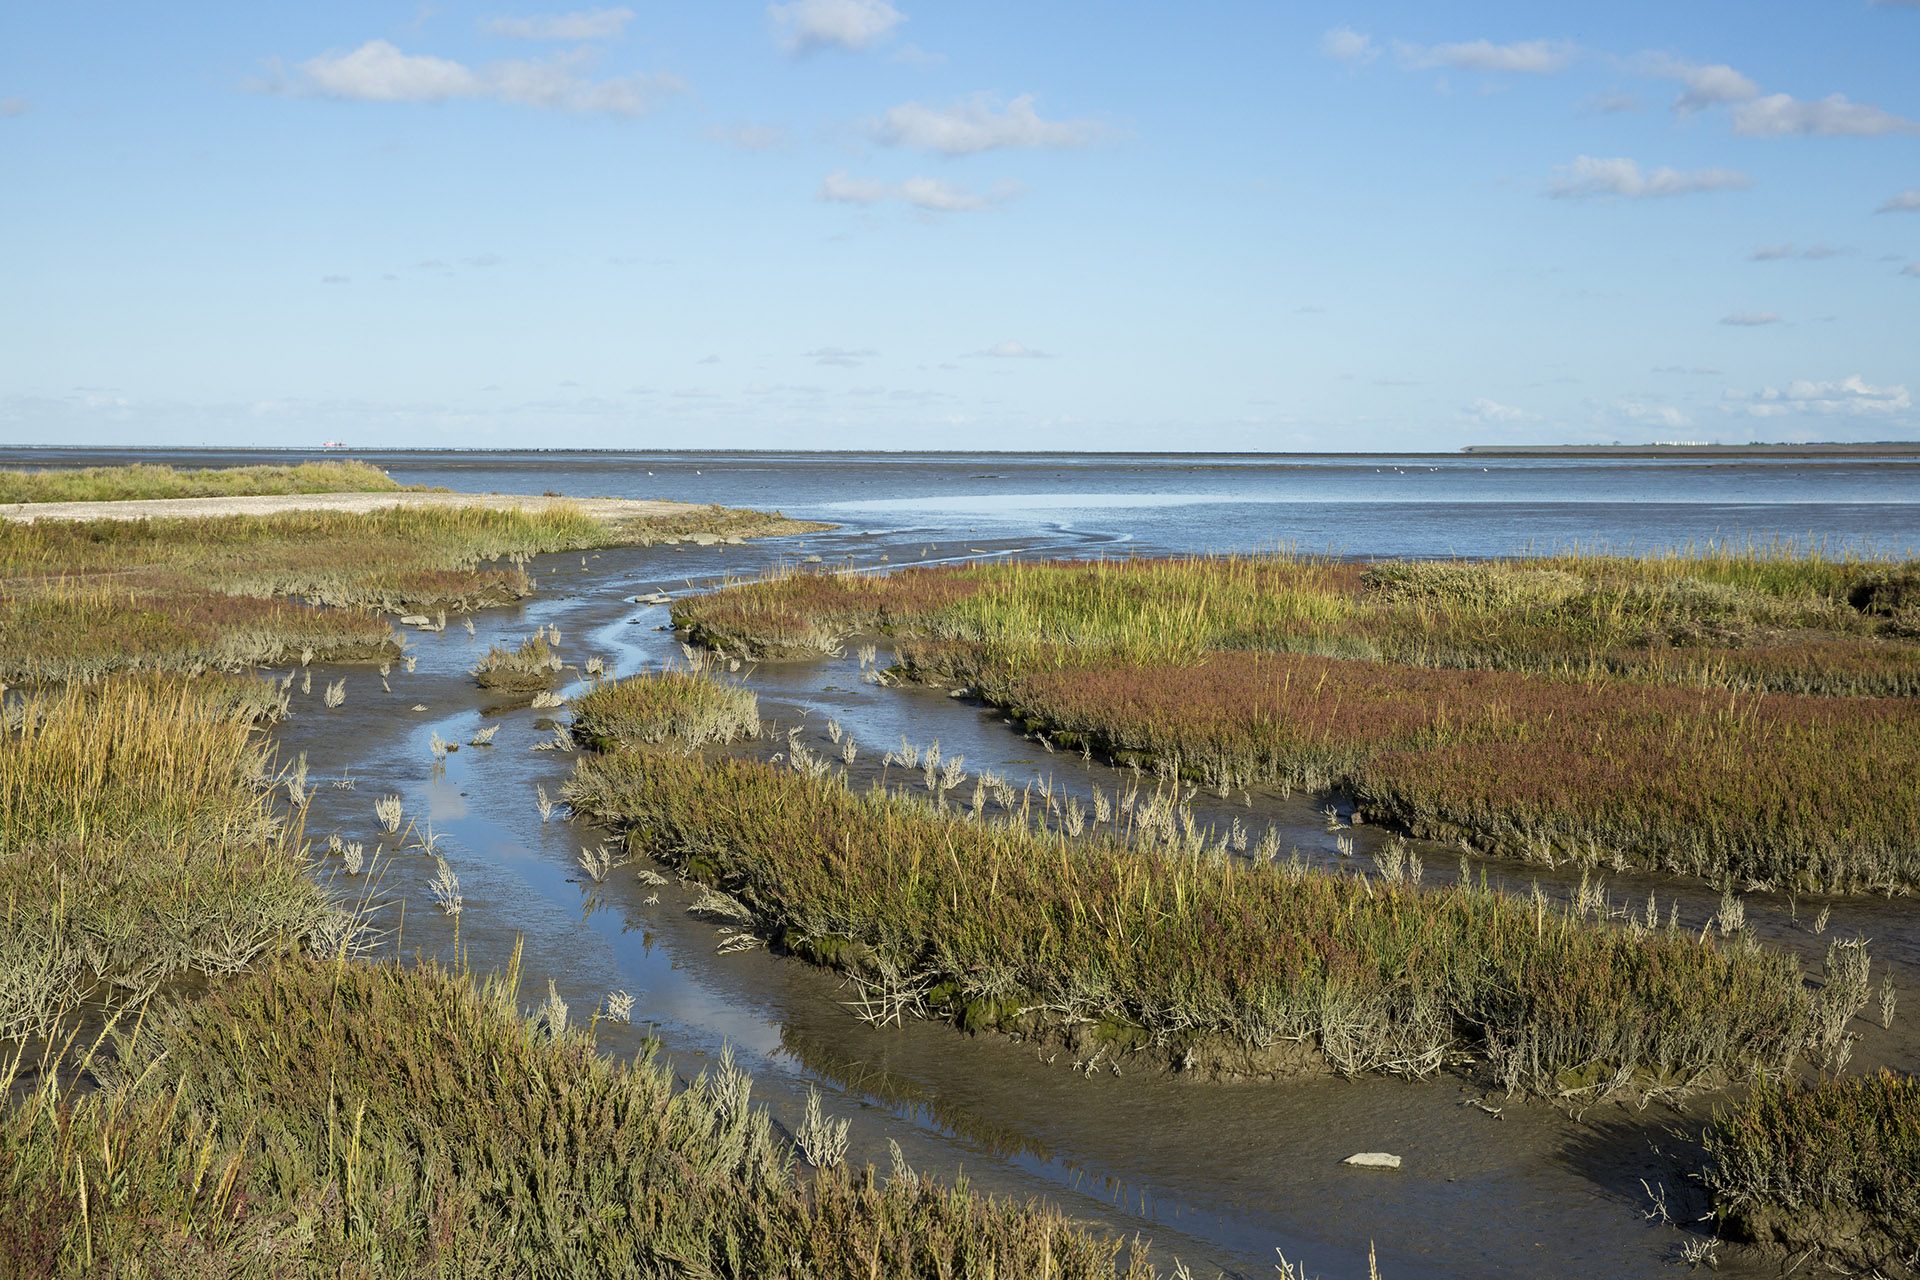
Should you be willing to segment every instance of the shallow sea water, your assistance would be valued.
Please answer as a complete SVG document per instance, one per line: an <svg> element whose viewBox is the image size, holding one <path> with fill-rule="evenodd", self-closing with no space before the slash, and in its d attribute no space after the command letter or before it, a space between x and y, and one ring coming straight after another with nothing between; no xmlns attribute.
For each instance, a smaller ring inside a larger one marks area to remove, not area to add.
<svg viewBox="0 0 1920 1280"><path fill-rule="evenodd" d="M1105 1067L1086 1075L999 1036L968 1037L940 1023L870 1029L843 1007L853 994L824 972L759 951L718 956L714 926L689 915L681 886L645 887L624 867L596 886L574 862L603 832L536 812L536 785L557 797L572 757L534 750L551 715L477 691L466 671L488 644L557 624L569 662L599 654L622 673L678 656L665 609L629 603L641 591L677 593L804 554L875 569L985 555L1101 555L1288 547L1360 556L1508 553L1576 544L1648 551L1717 539L1815 538L1830 548L1920 546L1920 465L1909 462L1608 463L1444 457L1383 459L1121 458L986 455L472 454L368 454L401 480L468 490L673 498L760 507L838 524L833 532L730 548L631 548L537 560L541 591L523 604L474 616L476 632L410 633L419 669L390 676L391 696L368 667L316 670L313 685L347 679L344 707L301 696L278 741L286 760L304 752L319 790L308 832L378 844L372 802L392 792L436 834L466 896L457 942L477 966L498 965L522 942L529 1002L551 982L582 1018L618 989L637 995L635 1025L600 1024L607 1049L634 1053L649 1034L684 1077L732 1047L782 1124L796 1123L808 1088L819 1088L827 1112L854 1118L854 1159L886 1166L891 1138L915 1167L1017 1197L1048 1196L1093 1226L1152 1239L1155 1260L1181 1259L1195 1274L1272 1275L1276 1248L1323 1277L1365 1276L1370 1243L1387 1278L1671 1274L1686 1231L1652 1217L1647 1187L1662 1188L1674 1219L1698 1218L1705 1201L1681 1173L1705 1109L1593 1107L1582 1116L1492 1096L1499 1118L1467 1104L1484 1093L1459 1076L1207 1084ZM904 736L1022 781L1037 776L1082 793L1123 780L1113 769L1042 750L971 700L863 685L853 656L747 672L766 718L826 751L831 716L862 744L856 774ZM413 850L381 856L379 916L397 950L452 955L455 927L425 897L434 862ZM1328 866L1343 862L1314 797L1258 793L1199 804L1201 818L1276 827L1284 845ZM1920 937L1909 902L1838 901L1829 934L1866 933L1905 989L1920 975ZM1820 904L1752 894L1747 905L1764 939L1817 961L1825 946L1802 923ZM1853 1067L1920 1068L1911 1014L1885 1032L1863 1017ZM1697 928L1718 904L1707 885L1623 875L1612 886L1623 898L1674 897ZM1471 864L1514 887L1569 892L1568 876L1492 859ZM122 460L99 452L7 450L0 466L68 465ZM1360 1150L1393 1150L1407 1159L1398 1174L1349 1169L1340 1159ZM492 747L464 747L436 767L429 736L464 743L484 724L500 725ZM1780 1262L1721 1249L1725 1274L1779 1275ZM276 459L195 453L140 456L187 466ZM1455 875L1457 851L1428 848L1429 880ZM347 877L336 857L322 868L346 892L365 893L375 877ZM1380 832L1354 830L1360 860Z"/></svg>

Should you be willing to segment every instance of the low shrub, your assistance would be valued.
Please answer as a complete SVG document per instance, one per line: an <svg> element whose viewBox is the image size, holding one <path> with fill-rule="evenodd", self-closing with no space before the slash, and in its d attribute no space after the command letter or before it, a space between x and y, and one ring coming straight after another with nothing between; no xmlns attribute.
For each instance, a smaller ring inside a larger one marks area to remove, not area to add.
<svg viewBox="0 0 1920 1280"><path fill-rule="evenodd" d="M1710 1160L1707 1174L1722 1232L1737 1239L1822 1250L1859 1266L1882 1267L1909 1261L1920 1248L1920 1079L1882 1071L1863 1077L1824 1080L1810 1087L1789 1082L1757 1084L1742 1102L1718 1110L1705 1138Z"/></svg>

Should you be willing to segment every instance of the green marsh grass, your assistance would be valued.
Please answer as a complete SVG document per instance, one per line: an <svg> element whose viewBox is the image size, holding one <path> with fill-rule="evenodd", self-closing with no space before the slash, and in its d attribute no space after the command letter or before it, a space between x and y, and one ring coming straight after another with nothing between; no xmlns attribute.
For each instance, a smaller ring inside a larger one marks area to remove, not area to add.
<svg viewBox="0 0 1920 1280"><path fill-rule="evenodd" d="M1910 565L1792 553L1788 547L1631 559L1573 554L1526 561L1352 564L1291 557L972 565L874 577L793 572L675 602L675 621L707 646L775 657L829 651L857 633L889 632L909 674L971 687L1059 745L1097 748L1111 759L1223 785L1263 781L1352 792L1371 816L1501 853L1655 868L1797 889L1904 892L1920 882L1920 800L1906 782L1920 765L1920 651L1893 615L1860 606L1860 584L1902 580Z"/></svg>
<svg viewBox="0 0 1920 1280"><path fill-rule="evenodd" d="M327 895L311 878L301 851L298 816L275 813L266 785L272 778L269 758L252 725L278 708L279 694L260 681L123 677L10 700L0 747L0 1039L49 1032L56 1021L87 1002L117 1005L184 973L229 973L269 950L299 942L333 911Z"/></svg>
<svg viewBox="0 0 1920 1280"><path fill-rule="evenodd" d="M622 745L671 743L686 748L697 748L713 743L727 744L759 735L758 696L741 686L670 667L656 673L645 672L614 682L602 682L573 701L573 734L578 741L597 749L611 749Z"/></svg>
<svg viewBox="0 0 1920 1280"><path fill-rule="evenodd" d="M821 1169L803 1177L730 1057L677 1091L666 1066L646 1056L620 1062L597 1051L589 1026L571 1025L548 1004L530 1018L521 1011L517 966L493 978L444 967L283 962L226 982L199 1001L168 1003L121 1022L110 1051L91 1062L103 1088L67 1091L50 1071L0 1121L0 1269L19 1275L279 1276L790 1277L1152 1277L1140 1248L1118 1266L1119 1241L1096 1237L1049 1207L1000 1200L913 1174Z"/></svg>
<svg viewBox="0 0 1920 1280"><path fill-rule="evenodd" d="M515 692L544 691L549 689L562 665L556 649L549 642L543 629L513 649L498 644L492 645L471 671L480 687Z"/></svg>
<svg viewBox="0 0 1920 1280"><path fill-rule="evenodd" d="M839 780L752 762L622 751L582 760L564 795L577 812L627 831L630 848L650 850L739 902L759 930L793 952L914 998L971 1030L990 1026L1032 1035L1076 1024L1112 1048L1153 1048L1173 1061L1292 1062L1315 1050L1337 1071L1431 1072L1456 1053L1491 1056L1508 1086L1546 1092L1682 1089L1715 1079L1785 1071L1812 1037L1814 1006L1792 957L1667 930L1621 927L1470 884L1434 891L1119 841L1104 831L1078 841L1009 822L937 812L895 796L855 795Z"/></svg>
<svg viewBox="0 0 1920 1280"><path fill-rule="evenodd" d="M1705 1138L1710 1158L1707 1177L1723 1232L1735 1238L1801 1248L1820 1248L1857 1266L1886 1266L1911 1259L1920 1247L1920 1079L1881 1071L1868 1076L1823 1080L1809 1087L1790 1082L1757 1084L1741 1102L1718 1110Z"/></svg>
<svg viewBox="0 0 1920 1280"><path fill-rule="evenodd" d="M533 589L523 565L535 553L604 545L621 537L602 523L565 506L534 512L479 509L399 509L369 513L299 512L273 516L166 520L0 523L0 679L17 682L96 679L116 671L232 669L283 661L291 652L334 662L391 658L397 651L392 629L376 613L487 606L521 598Z"/></svg>
<svg viewBox="0 0 1920 1280"><path fill-rule="evenodd" d="M0 470L0 503L143 500L147 499L352 492L394 492L403 488L376 465L355 460L180 470L170 466L140 463L127 466L36 470Z"/></svg>

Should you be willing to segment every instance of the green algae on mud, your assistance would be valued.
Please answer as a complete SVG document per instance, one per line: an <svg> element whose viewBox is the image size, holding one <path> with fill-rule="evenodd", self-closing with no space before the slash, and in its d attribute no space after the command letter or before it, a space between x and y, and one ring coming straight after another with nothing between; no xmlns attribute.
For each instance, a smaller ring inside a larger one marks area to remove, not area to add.
<svg viewBox="0 0 1920 1280"><path fill-rule="evenodd" d="M1223 788L1258 781L1349 793L1369 817L1508 856L1667 871L1799 891L1907 892L1920 882L1920 798L1905 784L1920 768L1920 630L1904 587L1912 566L1805 556L1728 555L1639 561L1567 556L1537 562L1348 564L1289 558L1004 564L907 571L881 578L788 572L675 603L675 621L697 641L724 650L790 657L825 652L860 631L892 634L902 675L968 686L1058 745L1099 750L1106 758Z"/></svg>
<svg viewBox="0 0 1920 1280"><path fill-rule="evenodd" d="M655 853L734 900L728 910L794 955L849 972L884 1012L932 1012L971 1030L994 1029L1229 1075L1275 1075L1308 1068L1428 1074L1464 1052L1491 1064L1495 1083L1544 1094L1675 1093L1715 1080L1785 1072L1826 1023L1794 960L1737 939L1721 945L1654 919L1621 925L1468 884L1435 890L1200 852L1184 837L1126 841L1105 830L1078 839L1033 828L1024 813L999 820L884 794L853 795L838 777L757 763L624 750L581 760L564 793L576 812L626 831L630 848Z"/></svg>
<svg viewBox="0 0 1920 1280"><path fill-rule="evenodd" d="M251 1273L270 1255L277 1275L633 1277L689 1273L719 1277L1046 1275L1064 1280L1151 1279L1145 1247L1097 1236L1045 1205L995 1199L897 1167L892 1177L833 1168L802 1175L730 1057L683 1089L649 1056L619 1062L596 1051L590 1027L551 997L528 1015L520 1007L518 966L491 978L434 964L316 964L295 959L227 980L201 1000L166 1002L118 1028L110 1044L82 1064L103 1087L68 1094L53 1071L0 1118L0 1256L21 1275L161 1274L210 1277ZM21 1063L17 1057L0 1081L13 1086Z"/></svg>

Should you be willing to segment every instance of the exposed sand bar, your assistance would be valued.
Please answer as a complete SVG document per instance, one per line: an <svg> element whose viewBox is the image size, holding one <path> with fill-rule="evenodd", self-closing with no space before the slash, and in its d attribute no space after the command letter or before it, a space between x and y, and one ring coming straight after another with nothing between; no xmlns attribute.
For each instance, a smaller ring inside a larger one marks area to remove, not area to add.
<svg viewBox="0 0 1920 1280"><path fill-rule="evenodd" d="M310 510L361 513L396 507L486 507L498 509L541 510L559 504L571 505L601 520L667 519L706 510L702 505L662 500L594 498L584 499L540 496L427 492L349 492L281 495L257 495L106 501L7 504L0 507L0 515L13 521L178 518L273 515L285 512Z"/></svg>

